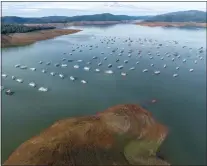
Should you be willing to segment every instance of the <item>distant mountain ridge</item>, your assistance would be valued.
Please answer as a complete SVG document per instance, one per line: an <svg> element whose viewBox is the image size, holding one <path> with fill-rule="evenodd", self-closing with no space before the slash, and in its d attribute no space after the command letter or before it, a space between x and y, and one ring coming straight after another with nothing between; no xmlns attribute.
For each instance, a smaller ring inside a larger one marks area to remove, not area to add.
<svg viewBox="0 0 207 166"><path fill-rule="evenodd" d="M157 15L153 17L148 18L143 21L147 22L191 22L206 23L207 19L206 16L207 18L207 13L203 11L193 10L189 10L187 11L183 11L168 13L160 15Z"/></svg>
<svg viewBox="0 0 207 166"><path fill-rule="evenodd" d="M42 23L66 23L70 22L89 21L119 21L130 20L145 19L151 17L149 16L137 16L119 15L115 15L108 13L105 13L101 14L88 15L76 16L69 17L65 16L52 16L36 18L34 17L29 18L13 16L8 16L2 17L2 23L7 24L12 24L16 23L17 24Z"/></svg>

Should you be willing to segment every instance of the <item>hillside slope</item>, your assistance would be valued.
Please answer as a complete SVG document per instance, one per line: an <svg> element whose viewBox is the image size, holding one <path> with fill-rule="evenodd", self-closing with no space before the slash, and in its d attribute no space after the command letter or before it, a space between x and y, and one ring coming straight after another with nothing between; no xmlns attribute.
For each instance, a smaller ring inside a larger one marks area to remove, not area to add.
<svg viewBox="0 0 207 166"><path fill-rule="evenodd" d="M156 157L156 153L167 134L167 128L155 121L150 113L139 106L129 104L131 105L118 105L110 108L93 116L65 119L57 122L37 136L34 137L24 143L12 153L4 165L63 165L67 165L71 166L78 165L168 165L168 163Z"/></svg>

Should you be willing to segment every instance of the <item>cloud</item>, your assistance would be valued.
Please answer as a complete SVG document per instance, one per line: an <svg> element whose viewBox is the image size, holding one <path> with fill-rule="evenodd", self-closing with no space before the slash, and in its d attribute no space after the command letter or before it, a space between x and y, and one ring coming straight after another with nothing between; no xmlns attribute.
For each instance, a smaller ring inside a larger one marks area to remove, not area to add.
<svg viewBox="0 0 207 166"><path fill-rule="evenodd" d="M67 16L80 15L88 14L105 13L119 14L134 15L155 15L170 12L188 10L199 10L206 11L206 6L205 2L2 2L2 15L13 15L29 17L34 16L38 17L52 15L63 15Z"/></svg>

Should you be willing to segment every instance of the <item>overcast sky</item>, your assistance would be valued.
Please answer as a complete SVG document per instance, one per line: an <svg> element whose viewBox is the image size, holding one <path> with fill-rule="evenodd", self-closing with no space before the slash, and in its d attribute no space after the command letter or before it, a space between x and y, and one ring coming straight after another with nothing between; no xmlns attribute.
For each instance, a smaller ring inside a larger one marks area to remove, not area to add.
<svg viewBox="0 0 207 166"><path fill-rule="evenodd" d="M61 16L65 16L84 15L88 14L107 13L117 14L132 15L136 16L141 15L152 15L161 14L169 12L189 10L199 10L206 11L206 2L2 2L2 16L11 16L32 17L55 16L53 15Z"/></svg>

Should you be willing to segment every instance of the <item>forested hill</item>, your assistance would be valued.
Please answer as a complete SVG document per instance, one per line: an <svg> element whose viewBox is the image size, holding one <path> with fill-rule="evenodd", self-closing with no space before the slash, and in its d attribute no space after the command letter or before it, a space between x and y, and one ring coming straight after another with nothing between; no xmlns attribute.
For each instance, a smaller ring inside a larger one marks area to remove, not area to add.
<svg viewBox="0 0 207 166"><path fill-rule="evenodd" d="M34 26L27 26L16 24L2 24L1 27L1 34L17 33L22 33L35 31L40 30L50 29L54 29L56 27L50 27Z"/></svg>
<svg viewBox="0 0 207 166"><path fill-rule="evenodd" d="M207 13L202 11L194 10L190 10L188 11L183 11L175 12L159 15L145 19L145 21L150 22L195 22L206 23L207 19L206 20L207 14Z"/></svg>
<svg viewBox="0 0 207 166"><path fill-rule="evenodd" d="M150 17L148 16L135 16L119 15L115 15L108 13L104 13L102 14L86 15L69 17L65 16L52 16L36 18L28 18L24 17L8 16L2 17L2 22L6 24L13 24L15 23L20 24L39 23L65 23L69 22L88 21L117 21L132 20L145 19Z"/></svg>

